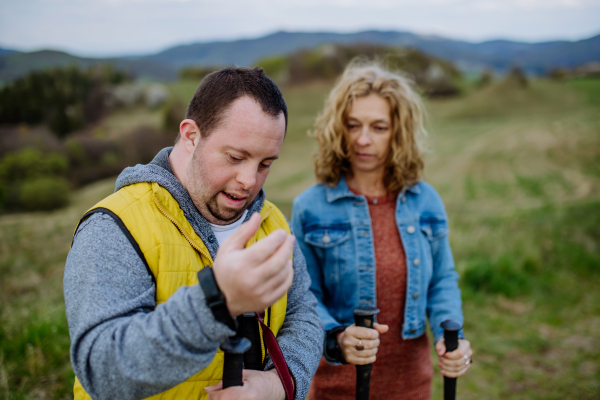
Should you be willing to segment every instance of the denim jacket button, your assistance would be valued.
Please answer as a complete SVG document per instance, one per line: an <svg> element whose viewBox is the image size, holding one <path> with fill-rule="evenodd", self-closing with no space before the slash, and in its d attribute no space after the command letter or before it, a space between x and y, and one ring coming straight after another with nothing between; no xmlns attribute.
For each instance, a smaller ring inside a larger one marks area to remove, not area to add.
<svg viewBox="0 0 600 400"><path fill-rule="evenodd" d="M413 234L415 232L415 228L414 226L410 226L407 228L407 232L410 234Z"/></svg>
<svg viewBox="0 0 600 400"><path fill-rule="evenodd" d="M414 298L412 299L416 299L414 300L418 299L419 295L418 293L414 293L412 297Z"/></svg>
<svg viewBox="0 0 600 400"><path fill-rule="evenodd" d="M414 329L413 327L411 330L410 328L410 333L413 333L413 335L416 331L415 327Z"/></svg>
<svg viewBox="0 0 600 400"><path fill-rule="evenodd" d="M414 259L413 263L415 266L419 266L420 264L420 260L421 259L418 258Z"/></svg>
<svg viewBox="0 0 600 400"><path fill-rule="evenodd" d="M402 204L403 203L406 203L406 197L403 196L401 199Z"/></svg>

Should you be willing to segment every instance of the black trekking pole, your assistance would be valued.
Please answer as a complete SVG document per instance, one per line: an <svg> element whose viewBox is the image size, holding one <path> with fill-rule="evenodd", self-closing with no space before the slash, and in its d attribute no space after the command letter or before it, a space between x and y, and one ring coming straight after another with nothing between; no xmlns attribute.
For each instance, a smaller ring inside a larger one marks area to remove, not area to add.
<svg viewBox="0 0 600 400"><path fill-rule="evenodd" d="M369 400L370 381L371 373L373 366L371 363L366 365L356 365L357 376L356 383L356 400ZM356 326L369 328L373 329L373 325L375 321L375 316L380 310L374 307L368 307L362 306L354 309L354 318Z"/></svg>
<svg viewBox="0 0 600 400"><path fill-rule="evenodd" d="M243 381L242 376L244 365L244 353L249 350L252 342L243 336L243 326L241 318L238 316L238 328L235 335L228 338L221 344L220 348L224 353L223 384L223 389L234 386L243 386Z"/></svg>
<svg viewBox="0 0 600 400"><path fill-rule="evenodd" d="M452 352L458 348L458 333L463 326L457 321L453 320L447 320L443 322L442 321L441 326L444 330L444 335L446 350L446 352ZM444 376L444 400L455 400L456 396L456 379L458 378L453 378Z"/></svg>

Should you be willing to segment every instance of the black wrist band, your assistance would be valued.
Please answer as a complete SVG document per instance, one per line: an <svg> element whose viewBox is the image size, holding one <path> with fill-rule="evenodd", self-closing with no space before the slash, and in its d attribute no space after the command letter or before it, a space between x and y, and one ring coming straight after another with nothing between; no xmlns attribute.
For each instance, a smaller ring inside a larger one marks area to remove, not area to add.
<svg viewBox="0 0 600 400"><path fill-rule="evenodd" d="M348 327L346 326L338 326L326 332L325 351L331 360L344 364L348 364L345 359L342 352L337 339L338 334L343 331Z"/></svg>
<svg viewBox="0 0 600 400"><path fill-rule="evenodd" d="M200 286L204 292L207 306L210 308L216 320L226 325L231 329L235 331L237 330L237 322L230 314L226 304L226 300L223 294L219 288L215 279L213 271L211 267L206 266L201 270L197 274Z"/></svg>

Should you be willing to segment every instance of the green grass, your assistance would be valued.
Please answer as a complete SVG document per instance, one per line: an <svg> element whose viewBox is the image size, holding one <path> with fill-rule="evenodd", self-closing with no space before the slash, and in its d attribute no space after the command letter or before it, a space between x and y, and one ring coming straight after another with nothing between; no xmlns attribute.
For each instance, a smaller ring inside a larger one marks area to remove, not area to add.
<svg viewBox="0 0 600 400"><path fill-rule="evenodd" d="M597 110L600 106L600 79L596 78L595 79L589 78L582 78L569 81L569 85L574 88L581 92L585 93L587 97L589 105L595 106Z"/></svg>
<svg viewBox="0 0 600 400"><path fill-rule="evenodd" d="M540 80L523 89L499 82L456 99L427 101L431 151L427 155L426 179L442 194L450 220L450 239L459 273L466 320L464 330L475 351L473 368L458 381L459 399L597 399L600 392L600 112L600 80L574 80L561 83ZM74 226L87 208L112 191L112 179L79 190L68 208L54 212L0 216L0 399L70 399L73 379L68 353L69 340L62 296L62 273ZM307 136L331 86L322 83L303 87L282 87L289 109L290 118L286 141L265 185L267 195L289 216L293 199L315 181L310 157L317 144ZM169 89L186 102L195 90L198 82L178 82ZM130 126L124 115L116 115L104 125L109 135ZM442 380L436 367L433 398L441 398ZM157 117L139 111L134 120Z"/></svg>
<svg viewBox="0 0 600 400"><path fill-rule="evenodd" d="M0 399L72 399L72 387L74 378L69 359L69 337L62 292L62 276L73 230L81 216L95 202L113 191L114 179L93 184L77 192L75 199L69 207L55 212L8 215L0 219Z"/></svg>

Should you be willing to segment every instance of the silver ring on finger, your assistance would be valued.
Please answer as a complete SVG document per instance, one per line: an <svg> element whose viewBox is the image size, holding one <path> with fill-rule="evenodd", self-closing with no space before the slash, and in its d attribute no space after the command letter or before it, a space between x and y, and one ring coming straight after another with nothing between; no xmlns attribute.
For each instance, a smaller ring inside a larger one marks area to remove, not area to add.
<svg viewBox="0 0 600 400"><path fill-rule="evenodd" d="M362 341L360 338L358 343L355 347L357 351L363 351L364 349L364 345L362 345Z"/></svg>
<svg viewBox="0 0 600 400"><path fill-rule="evenodd" d="M468 365L472 363L472 359L471 361L467 355L464 355L463 357L465 360L465 365Z"/></svg>

